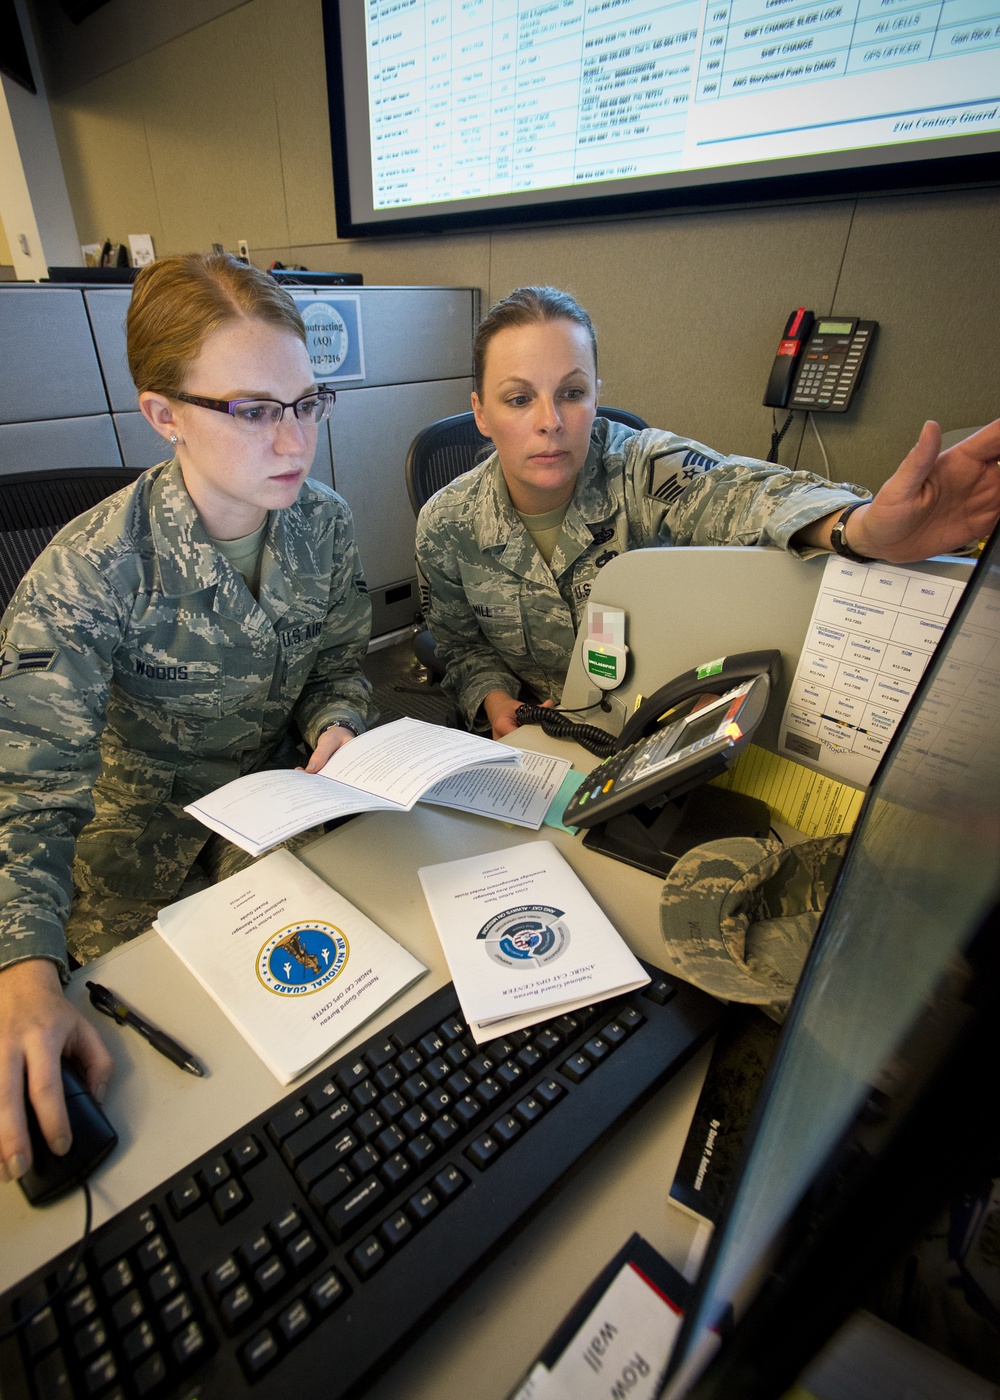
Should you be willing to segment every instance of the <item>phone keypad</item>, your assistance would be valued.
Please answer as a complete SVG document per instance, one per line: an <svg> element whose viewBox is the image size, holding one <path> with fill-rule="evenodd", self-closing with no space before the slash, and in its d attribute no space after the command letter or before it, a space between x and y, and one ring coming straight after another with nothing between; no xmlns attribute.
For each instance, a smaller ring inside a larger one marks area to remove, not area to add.
<svg viewBox="0 0 1000 1400"><path fill-rule="evenodd" d="M789 403L789 408L829 412L845 412L872 338L873 324L860 322L851 335L813 335L808 342L794 390Z"/></svg>

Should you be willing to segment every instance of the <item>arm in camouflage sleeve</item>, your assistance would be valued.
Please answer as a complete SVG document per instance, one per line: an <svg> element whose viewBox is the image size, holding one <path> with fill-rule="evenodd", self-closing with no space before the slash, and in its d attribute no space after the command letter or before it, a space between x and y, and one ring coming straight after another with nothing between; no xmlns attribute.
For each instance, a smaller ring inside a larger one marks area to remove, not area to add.
<svg viewBox="0 0 1000 1400"><path fill-rule="evenodd" d="M67 965L63 926L72 902L72 865L77 835L94 813L92 786L100 766L99 737L104 727L114 650L124 630L126 607L105 575L70 550L56 547L48 549L22 583L4 619L5 630L0 655L0 714L5 732L3 784L0 788L0 966L31 957L52 958L65 978Z"/></svg>
<svg viewBox="0 0 1000 1400"><path fill-rule="evenodd" d="M323 629L322 645L307 681L294 707L293 717L310 748L314 748L321 730L337 719L345 720L361 733L372 716L371 686L361 669L371 635L371 607L350 513L345 503L338 501L339 509L334 521L333 566L330 579L329 606Z"/></svg>
<svg viewBox="0 0 1000 1400"><path fill-rule="evenodd" d="M792 543L793 537L805 527L860 498L869 499L869 491L851 483L831 483L811 473L793 471L749 458L722 455L699 443L667 433L642 432L625 443L625 473L632 517L641 519L647 544L775 546L806 557L819 551Z"/></svg>
<svg viewBox="0 0 1000 1400"><path fill-rule="evenodd" d="M447 669L441 687L455 702L469 727L488 730L480 712L483 701L491 691L500 690L516 697L520 692L521 681L504 663L484 636L467 598L457 566L458 549L447 520L436 518L430 501L418 518L416 544L418 581L424 622L434 637L440 659Z"/></svg>

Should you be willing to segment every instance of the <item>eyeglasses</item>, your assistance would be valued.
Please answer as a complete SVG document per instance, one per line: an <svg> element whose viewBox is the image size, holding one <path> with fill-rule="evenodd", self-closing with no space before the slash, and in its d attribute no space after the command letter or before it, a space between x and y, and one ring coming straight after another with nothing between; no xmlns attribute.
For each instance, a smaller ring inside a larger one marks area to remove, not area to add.
<svg viewBox="0 0 1000 1400"><path fill-rule="evenodd" d="M178 392L166 395L186 403L228 414L242 430L257 432L273 429L282 419L286 410L291 408L298 422L304 426L318 425L328 418L336 398L336 392L322 387L316 391L290 403L269 399L252 399L222 400Z"/></svg>

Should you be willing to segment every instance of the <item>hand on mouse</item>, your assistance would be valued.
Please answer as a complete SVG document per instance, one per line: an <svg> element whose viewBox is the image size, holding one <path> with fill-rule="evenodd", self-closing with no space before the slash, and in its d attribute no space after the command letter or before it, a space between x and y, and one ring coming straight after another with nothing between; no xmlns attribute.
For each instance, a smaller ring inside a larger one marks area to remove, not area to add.
<svg viewBox="0 0 1000 1400"><path fill-rule="evenodd" d="M77 1061L89 1091L100 1101L113 1070L113 1061L93 1025L64 997L56 965L49 959L33 958L9 966L0 972L0 1180L19 1179L31 1164L31 1150L24 1110L24 1081L27 1073L28 1089L43 1134L55 1155L64 1156L70 1145L70 1128L62 1091L60 1067L63 1056Z"/></svg>

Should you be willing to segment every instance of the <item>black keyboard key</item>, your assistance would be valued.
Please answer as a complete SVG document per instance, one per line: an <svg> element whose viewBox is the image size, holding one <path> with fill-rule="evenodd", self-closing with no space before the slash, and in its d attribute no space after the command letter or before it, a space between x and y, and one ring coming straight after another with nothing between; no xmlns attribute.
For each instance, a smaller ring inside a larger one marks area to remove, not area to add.
<svg viewBox="0 0 1000 1400"><path fill-rule="evenodd" d="M459 1169L450 1163L434 1177L433 1185L437 1193L444 1202L456 1196L467 1184L467 1179Z"/></svg>
<svg viewBox="0 0 1000 1400"><path fill-rule="evenodd" d="M333 1270L329 1270L310 1286L307 1296L313 1309L321 1314L327 1313L347 1296L347 1291L341 1279Z"/></svg>
<svg viewBox="0 0 1000 1400"><path fill-rule="evenodd" d="M141 1397L151 1395L161 1389L167 1377L167 1369L165 1361L159 1351L150 1355L135 1368L132 1378L132 1382L137 1394Z"/></svg>
<svg viewBox="0 0 1000 1400"><path fill-rule="evenodd" d="M254 1380L278 1359L279 1351L278 1342L269 1328L265 1328L254 1336L242 1349L241 1359L249 1379Z"/></svg>
<svg viewBox="0 0 1000 1400"><path fill-rule="evenodd" d="M271 1221L268 1228L273 1237L279 1242L286 1241L304 1226L304 1221L298 1209L294 1205L289 1207Z"/></svg>
<svg viewBox="0 0 1000 1400"><path fill-rule="evenodd" d="M625 1028L619 1021L615 1020L603 1027L600 1033L602 1039L606 1041L614 1049L623 1042L627 1037L628 1032Z"/></svg>
<svg viewBox="0 0 1000 1400"><path fill-rule="evenodd" d="M534 1092L546 1107L550 1107L565 1095L566 1089L554 1079L550 1078L536 1085Z"/></svg>
<svg viewBox="0 0 1000 1400"><path fill-rule="evenodd" d="M438 1028L443 1040L449 1045L459 1040L466 1034L468 1029L462 1020L456 1016L452 1016L443 1021Z"/></svg>
<svg viewBox="0 0 1000 1400"><path fill-rule="evenodd" d="M484 1169L500 1152L500 1144L492 1133L487 1132L482 1134L474 1140L466 1150L466 1155L472 1163L480 1169Z"/></svg>
<svg viewBox="0 0 1000 1400"><path fill-rule="evenodd" d="M441 1146L445 1146L462 1131L458 1122L449 1114L443 1114L432 1122L430 1132L435 1142Z"/></svg>
<svg viewBox="0 0 1000 1400"><path fill-rule="evenodd" d="M339 1069L336 1073L335 1078L345 1093L350 1091L368 1077L369 1071L368 1065L359 1057L349 1064Z"/></svg>
<svg viewBox="0 0 1000 1400"><path fill-rule="evenodd" d="M544 1028L536 1034L534 1042L535 1046L546 1059L555 1053L563 1042L563 1038L552 1026Z"/></svg>
<svg viewBox="0 0 1000 1400"><path fill-rule="evenodd" d="M467 1128L471 1126L481 1118L484 1112L484 1108L479 1100L467 1095L455 1101L452 1112L454 1117Z"/></svg>
<svg viewBox="0 0 1000 1400"><path fill-rule="evenodd" d="M285 1342L290 1345L295 1342L308 1331L312 1324L312 1317L306 1304L302 1299L298 1299L281 1313L278 1319L278 1327Z"/></svg>
<svg viewBox="0 0 1000 1400"><path fill-rule="evenodd" d="M475 1086L475 1079L464 1069L451 1074L446 1082L447 1090L456 1098L469 1093Z"/></svg>
<svg viewBox="0 0 1000 1400"><path fill-rule="evenodd" d="M423 1073L413 1073L401 1086L401 1091L411 1103L416 1103L426 1095L431 1089L431 1083Z"/></svg>
<svg viewBox="0 0 1000 1400"><path fill-rule="evenodd" d="M341 1098L326 1108L324 1112L290 1135L282 1145L281 1152L284 1160L294 1168L300 1161L330 1138L345 1128L355 1116L355 1111L346 1099Z"/></svg>
<svg viewBox="0 0 1000 1400"><path fill-rule="evenodd" d="M595 1063L601 1062L610 1052L611 1047L602 1036L598 1035L590 1038L582 1048L584 1053Z"/></svg>
<svg viewBox="0 0 1000 1400"><path fill-rule="evenodd" d="M70 1325L74 1326L85 1322L97 1312L97 1301L92 1287L88 1284L69 1295L65 1305L67 1319Z"/></svg>
<svg viewBox="0 0 1000 1400"><path fill-rule="evenodd" d="M409 1161L400 1152L394 1152L380 1167L380 1174L390 1190L395 1190L404 1179L412 1174L412 1168Z"/></svg>
<svg viewBox="0 0 1000 1400"><path fill-rule="evenodd" d="M205 1192L195 1176L189 1176L185 1181L171 1191L168 1196L168 1202L175 1219L179 1220L183 1218L198 1206L205 1198Z"/></svg>
<svg viewBox="0 0 1000 1400"><path fill-rule="evenodd" d="M412 1219L419 1224L423 1224L433 1216L440 1207L440 1199L430 1187L425 1187L409 1199L406 1208Z"/></svg>
<svg viewBox="0 0 1000 1400"><path fill-rule="evenodd" d="M251 1202L250 1198L241 1185L235 1181L230 1181L214 1192L211 1198L211 1203L213 1211L220 1224L225 1223Z"/></svg>
<svg viewBox="0 0 1000 1400"><path fill-rule="evenodd" d="M355 1126L358 1134L367 1141L374 1139L385 1126L384 1122L376 1112L370 1109L358 1118Z"/></svg>
<svg viewBox="0 0 1000 1400"><path fill-rule="evenodd" d="M331 1103L341 1096L341 1090L339 1084L331 1078L318 1087L309 1091L305 1100L313 1113L320 1113Z"/></svg>
<svg viewBox="0 0 1000 1400"><path fill-rule="evenodd" d="M374 1076L374 1082L382 1093L388 1092L402 1082L403 1076L393 1063L382 1067Z"/></svg>
<svg viewBox="0 0 1000 1400"><path fill-rule="evenodd" d="M224 1156L220 1155L203 1165L201 1173L204 1180L209 1189L216 1187L229 1180L232 1174L230 1165Z"/></svg>
<svg viewBox="0 0 1000 1400"><path fill-rule="evenodd" d="M310 1191L309 1198L316 1209L323 1212L352 1187L356 1179L355 1175L344 1166L340 1166L318 1181Z"/></svg>
<svg viewBox="0 0 1000 1400"><path fill-rule="evenodd" d="M313 1185L357 1150L359 1142L352 1132L346 1131L314 1152L298 1165L295 1171L296 1179L307 1193Z"/></svg>
<svg viewBox="0 0 1000 1400"><path fill-rule="evenodd" d="M514 1052L516 1047L513 1041L507 1037L501 1037L489 1043L487 1047L487 1052L496 1065L508 1059Z"/></svg>
<svg viewBox="0 0 1000 1400"><path fill-rule="evenodd" d="M321 1256L322 1246L312 1231L307 1229L290 1241L286 1247L286 1258L289 1265L294 1271L302 1272L309 1268Z"/></svg>
<svg viewBox="0 0 1000 1400"><path fill-rule="evenodd" d="M580 1083L593 1068L593 1063L583 1054L578 1052L559 1065L560 1072L573 1083Z"/></svg>
<svg viewBox="0 0 1000 1400"><path fill-rule="evenodd" d="M38 1362L34 1369L33 1376L36 1389L41 1400L73 1400L74 1391L69 1369L64 1356L60 1350L51 1351Z"/></svg>
<svg viewBox="0 0 1000 1400"><path fill-rule="evenodd" d="M76 1356L80 1361L84 1361L108 1345L108 1335L104 1323L99 1318L95 1318L77 1331L73 1337L73 1345Z"/></svg>
<svg viewBox="0 0 1000 1400"><path fill-rule="evenodd" d="M193 1320L180 1333L173 1337L171 1347L176 1362L182 1367L186 1367L200 1358L207 1348L207 1340L198 1322Z"/></svg>
<svg viewBox="0 0 1000 1400"><path fill-rule="evenodd" d="M175 1332L182 1326L190 1321L194 1315L194 1308L190 1295L183 1291L176 1294L166 1302L160 1310L160 1318L165 1330L169 1333Z"/></svg>
<svg viewBox="0 0 1000 1400"><path fill-rule="evenodd" d="M473 1052L463 1042L457 1041L446 1049L444 1058L457 1070L469 1060L473 1058Z"/></svg>
<svg viewBox="0 0 1000 1400"><path fill-rule="evenodd" d="M529 1095L518 1102L515 1106L514 1112L525 1126L530 1126L540 1118L545 1112L545 1107L541 1100L533 1095Z"/></svg>
<svg viewBox="0 0 1000 1400"><path fill-rule="evenodd" d="M646 987L642 990L641 995L657 1005L664 1005L676 995L677 986L665 978L656 978Z"/></svg>
<svg viewBox="0 0 1000 1400"><path fill-rule="evenodd" d="M102 1391L107 1389L118 1377L118 1369L113 1354L110 1350L106 1350L92 1360L84 1367L83 1376L85 1390L88 1396L96 1396Z"/></svg>
<svg viewBox="0 0 1000 1400"><path fill-rule="evenodd" d="M350 1098L356 1109L361 1112L369 1108L378 1101L382 1093L371 1079L365 1079L351 1091Z"/></svg>
<svg viewBox="0 0 1000 1400"><path fill-rule="evenodd" d="M385 1261L387 1257L386 1249L380 1240L373 1235L368 1237L350 1253L350 1262L355 1272L360 1279L364 1280L371 1276Z"/></svg>
<svg viewBox="0 0 1000 1400"><path fill-rule="evenodd" d="M295 1131L310 1120L311 1115L309 1110L302 1102L293 1104L270 1120L266 1130L272 1141L278 1146Z"/></svg>
<svg viewBox="0 0 1000 1400"><path fill-rule="evenodd" d="M116 1329L120 1331L137 1322L144 1316L145 1308L141 1295L137 1289L132 1289L114 1303L111 1312L112 1319Z"/></svg>
<svg viewBox="0 0 1000 1400"><path fill-rule="evenodd" d="M406 1136L399 1124L393 1124L383 1130L374 1140L374 1144L382 1157L386 1157L400 1150L405 1144L407 1140Z"/></svg>
<svg viewBox="0 0 1000 1400"><path fill-rule="evenodd" d="M421 1067L423 1063L423 1057L417 1049L411 1046L404 1050L395 1063L403 1076L408 1076Z"/></svg>
<svg viewBox="0 0 1000 1400"><path fill-rule="evenodd" d="M435 1142L425 1133L420 1133L407 1144L406 1152L418 1171L424 1167L437 1153L439 1149Z"/></svg>
<svg viewBox="0 0 1000 1400"><path fill-rule="evenodd" d="M378 1167L382 1159L373 1145L369 1143L358 1150L350 1159L350 1167L357 1177L362 1177L368 1175Z"/></svg>
<svg viewBox="0 0 1000 1400"><path fill-rule="evenodd" d="M385 1121L390 1123L394 1122L406 1112L407 1106L407 1101L398 1090L393 1090L378 1101L375 1109Z"/></svg>
<svg viewBox="0 0 1000 1400"><path fill-rule="evenodd" d="M404 1211L399 1210L381 1224L379 1228L379 1234L384 1245L389 1249L394 1249L398 1247L412 1234L414 1226Z"/></svg>
<svg viewBox="0 0 1000 1400"><path fill-rule="evenodd" d="M402 1116L399 1126L408 1134L412 1135L424 1130L430 1124L430 1115L421 1107L413 1106Z"/></svg>
<svg viewBox="0 0 1000 1400"><path fill-rule="evenodd" d="M154 1331L148 1321L144 1320L124 1336L122 1345L126 1360L132 1368L153 1349L156 1340Z"/></svg>
<svg viewBox="0 0 1000 1400"><path fill-rule="evenodd" d="M532 1073L544 1060L542 1053L532 1043L520 1048L515 1057L516 1062L528 1073Z"/></svg>
<svg viewBox="0 0 1000 1400"><path fill-rule="evenodd" d="M552 1023L552 1028L558 1032L565 1040L570 1040L577 1034L582 1027L582 1022L574 1015L570 1013L565 1013L556 1018Z"/></svg>
<svg viewBox="0 0 1000 1400"><path fill-rule="evenodd" d="M161 1221L158 1212L152 1207L148 1207L135 1216L127 1215L98 1240L92 1247L92 1256L98 1269L102 1269L141 1244L161 1229Z"/></svg>
<svg viewBox="0 0 1000 1400"><path fill-rule="evenodd" d="M206 1281L209 1291L216 1300L220 1298L242 1277L240 1268L234 1256L231 1255L212 1269L206 1277Z"/></svg>
<svg viewBox="0 0 1000 1400"><path fill-rule="evenodd" d="M418 1048L426 1059L433 1059L441 1054L445 1047L445 1041L438 1031L432 1031L422 1037L418 1042Z"/></svg>
<svg viewBox="0 0 1000 1400"><path fill-rule="evenodd" d="M495 1122L492 1126L492 1133L503 1146L507 1146L519 1136L523 1130L523 1126L520 1120L513 1114L507 1114Z"/></svg>
<svg viewBox="0 0 1000 1400"><path fill-rule="evenodd" d="M276 1256L272 1256L259 1265L253 1276L255 1286L260 1295L265 1298L271 1297L283 1291L287 1275L287 1270L284 1264Z"/></svg>
<svg viewBox="0 0 1000 1400"><path fill-rule="evenodd" d="M162 1235L156 1234L141 1245L138 1252L138 1260L141 1268L146 1272L150 1272L154 1270L167 1260L169 1256L169 1249Z"/></svg>
<svg viewBox="0 0 1000 1400"><path fill-rule="evenodd" d="M135 1278L132 1268L126 1259L121 1259L104 1272L101 1278L102 1290L107 1298L112 1299L134 1284Z"/></svg>
<svg viewBox="0 0 1000 1400"><path fill-rule="evenodd" d="M267 1234L262 1229L244 1240L238 1248L237 1255L243 1265L252 1269L264 1259L271 1251L272 1246Z"/></svg>
<svg viewBox="0 0 1000 1400"><path fill-rule="evenodd" d="M380 1208L386 1193L384 1185L373 1175L360 1182L343 1198L329 1209L325 1218L334 1239L339 1243L350 1233L368 1220Z"/></svg>
<svg viewBox="0 0 1000 1400"><path fill-rule="evenodd" d="M234 1164L239 1170L246 1171L264 1159L264 1149L256 1137L252 1134L246 1134L235 1143L229 1154Z"/></svg>
<svg viewBox="0 0 1000 1400"><path fill-rule="evenodd" d="M455 1067L439 1056L425 1063L423 1074L429 1080L435 1085L442 1083L453 1073Z"/></svg>
<svg viewBox="0 0 1000 1400"><path fill-rule="evenodd" d="M645 1022L645 1018L634 1006L628 1006L620 1009L617 1015L616 1020L630 1033L639 1028Z"/></svg>
<svg viewBox="0 0 1000 1400"><path fill-rule="evenodd" d="M153 1297L157 1302L161 1302L182 1286L182 1277L175 1263L169 1262L152 1275L149 1280L149 1286Z"/></svg>
<svg viewBox="0 0 1000 1400"><path fill-rule="evenodd" d="M489 1075L495 1067L495 1063L491 1056L481 1053L469 1060L464 1069L475 1081L479 1081Z"/></svg>
<svg viewBox="0 0 1000 1400"><path fill-rule="evenodd" d="M364 1056L372 1070L376 1071L395 1059L398 1052L396 1046L388 1036L383 1036L365 1049Z"/></svg>
<svg viewBox="0 0 1000 1400"><path fill-rule="evenodd" d="M448 1089L439 1087L427 1094L422 1101L424 1109L432 1116L446 1111L450 1108L454 1097Z"/></svg>
<svg viewBox="0 0 1000 1400"><path fill-rule="evenodd" d="M475 1092L477 1099L487 1107L504 1094L504 1087L492 1076L488 1076L477 1085Z"/></svg>
<svg viewBox="0 0 1000 1400"><path fill-rule="evenodd" d="M508 1060L498 1066L496 1073L496 1077L502 1085L509 1089L520 1083L525 1077L525 1073L522 1067L512 1060Z"/></svg>
<svg viewBox="0 0 1000 1400"><path fill-rule="evenodd" d="M240 1283L222 1298L219 1306L224 1325L231 1334L241 1329L254 1313L256 1306L254 1296L246 1283Z"/></svg>
<svg viewBox="0 0 1000 1400"><path fill-rule="evenodd" d="M29 1352L33 1356L38 1356L53 1347L59 1341L59 1329L51 1307L47 1307L30 1322L24 1326L21 1330Z"/></svg>

